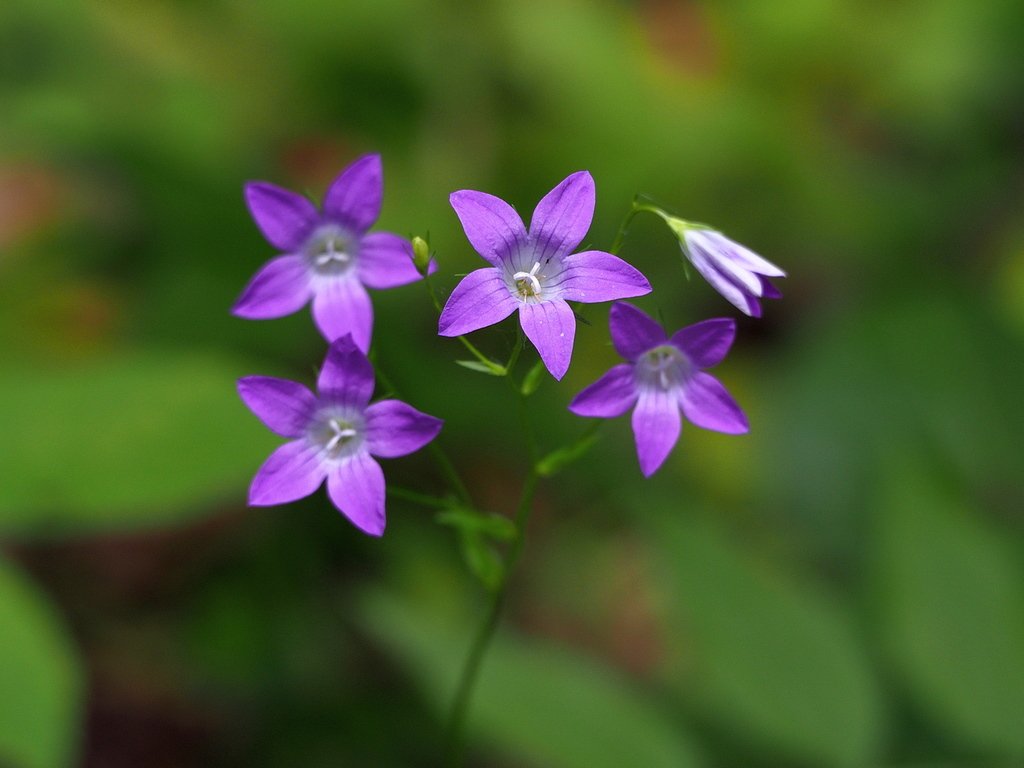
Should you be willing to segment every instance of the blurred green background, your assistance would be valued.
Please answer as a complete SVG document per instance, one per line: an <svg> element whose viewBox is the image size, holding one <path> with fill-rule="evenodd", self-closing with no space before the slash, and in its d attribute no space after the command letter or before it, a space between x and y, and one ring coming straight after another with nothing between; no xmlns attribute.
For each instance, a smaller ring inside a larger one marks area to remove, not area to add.
<svg viewBox="0 0 1024 768"><path fill-rule="evenodd" d="M568 172L589 168L599 188L591 245L607 248L635 192L720 228L790 271L761 322L741 318L737 348L717 372L747 410L753 431L737 439L689 427L661 473L641 479L626 418L611 423L586 459L542 487L507 617L473 705L471 764L496 768L787 766L1020 766L1024 757L1024 344L1024 6L1017 0L791 0L787 2L306 0L3 0L0 20L0 764L14 768L178 766L437 766L444 711L484 598L464 569L455 537L426 511L391 499L388 532L379 542L359 535L320 495L284 508L246 509L249 477L278 441L236 399L234 378L257 372L311 381L325 349L305 311L281 320L245 323L227 312L248 278L273 253L249 219L240 194L245 179L265 179L316 195L358 153L381 151L385 165L384 229L432 236L442 291L479 264L446 201L455 188L487 189L528 212ZM377 358L412 404L447 420L441 437L486 509L508 514L526 464L507 387L454 365L460 346L435 336L435 316L420 285L375 294ZM649 275L656 291L636 303L675 327L735 311L698 277L687 283L674 239L653 217L637 219L622 254ZM530 406L550 448L583 428L564 408L573 394L617 360L606 336L607 307L588 307L567 379L543 384ZM390 483L440 493L440 479L424 454L385 463ZM500 355L512 336L509 325L476 335L484 349Z"/></svg>

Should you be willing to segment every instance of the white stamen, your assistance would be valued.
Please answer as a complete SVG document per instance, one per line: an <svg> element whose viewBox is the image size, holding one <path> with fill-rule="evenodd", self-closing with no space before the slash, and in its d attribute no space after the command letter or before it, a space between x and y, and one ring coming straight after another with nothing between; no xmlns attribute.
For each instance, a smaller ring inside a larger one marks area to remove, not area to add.
<svg viewBox="0 0 1024 768"><path fill-rule="evenodd" d="M349 254L343 250L339 251L335 251L335 242L332 238L326 245L326 251L318 255L315 260L317 266L323 266L333 261L339 262L343 264L348 262L350 258Z"/></svg>
<svg viewBox="0 0 1024 768"><path fill-rule="evenodd" d="M514 273L513 279L519 287L522 294L526 286L522 285L525 281L529 281L530 285L530 295L536 296L540 294L541 290L540 282L536 275L540 268L540 263L536 261L529 273L522 271Z"/></svg>
<svg viewBox="0 0 1024 768"><path fill-rule="evenodd" d="M325 450L330 451L334 450L342 441L350 438L356 436L357 432L349 426L342 427L338 420L332 419L328 422L328 426L334 434L325 446Z"/></svg>

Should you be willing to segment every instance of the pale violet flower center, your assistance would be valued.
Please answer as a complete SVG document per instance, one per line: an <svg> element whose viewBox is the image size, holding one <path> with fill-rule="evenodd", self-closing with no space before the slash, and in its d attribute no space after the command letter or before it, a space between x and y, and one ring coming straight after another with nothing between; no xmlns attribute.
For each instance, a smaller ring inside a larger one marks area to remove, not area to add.
<svg viewBox="0 0 1024 768"><path fill-rule="evenodd" d="M318 446L329 459L341 459L351 455L359 448L363 441L361 426L362 420L350 414L341 412L325 412L315 418L308 432L309 439L314 445Z"/></svg>
<svg viewBox="0 0 1024 768"><path fill-rule="evenodd" d="M635 369L638 381L643 385L667 391L681 384L689 374L691 369L690 362L682 352L673 345L665 344L654 348L642 354L637 361Z"/></svg>
<svg viewBox="0 0 1024 768"><path fill-rule="evenodd" d="M535 262L529 272L519 271L513 274L512 279L519 297L524 300L532 298L540 299L542 287L538 273L541 268L540 262Z"/></svg>
<svg viewBox="0 0 1024 768"><path fill-rule="evenodd" d="M308 240L303 250L308 263L315 273L322 275L335 276L345 274L354 266L358 253L358 240L344 229L333 224L319 227Z"/></svg>

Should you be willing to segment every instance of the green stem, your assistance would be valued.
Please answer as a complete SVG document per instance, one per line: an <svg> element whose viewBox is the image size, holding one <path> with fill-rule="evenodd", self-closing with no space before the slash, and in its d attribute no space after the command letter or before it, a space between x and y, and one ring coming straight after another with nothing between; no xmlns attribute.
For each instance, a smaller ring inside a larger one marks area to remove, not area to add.
<svg viewBox="0 0 1024 768"><path fill-rule="evenodd" d="M467 487L459 475L453 463L435 439L428 444L428 449L438 468L448 483L449 487L465 505L472 507L472 499ZM396 397L400 397L398 391L390 377L386 374L378 363L375 367L376 377L385 388L393 393Z"/></svg>
<svg viewBox="0 0 1024 768"><path fill-rule="evenodd" d="M481 352L469 341L467 337L461 335L456 337L473 356L481 363L497 373L502 370L496 363ZM443 306L429 275L426 275L423 280L432 302L439 316L443 310Z"/></svg>
<svg viewBox="0 0 1024 768"><path fill-rule="evenodd" d="M625 239L628 234L629 227L634 217L641 212L649 212L657 215L668 222L667 214L658 207L641 203L634 199L630 209L619 228L609 252L616 255L622 246Z"/></svg>
<svg viewBox="0 0 1024 768"><path fill-rule="evenodd" d="M440 509L446 509L452 506L451 501L399 487L392 484L388 484L387 489L387 494L395 498L400 499L421 505L426 507Z"/></svg>
<svg viewBox="0 0 1024 768"><path fill-rule="evenodd" d="M478 629L463 667L450 714L446 756L446 765L450 768L462 767L466 736L465 731L466 720L472 695L482 663L495 634L506 598L511 574L521 554L525 540L525 529L532 507L532 503L539 477L532 465L526 478L515 515L517 534L506 556L501 586L494 592L483 622Z"/></svg>

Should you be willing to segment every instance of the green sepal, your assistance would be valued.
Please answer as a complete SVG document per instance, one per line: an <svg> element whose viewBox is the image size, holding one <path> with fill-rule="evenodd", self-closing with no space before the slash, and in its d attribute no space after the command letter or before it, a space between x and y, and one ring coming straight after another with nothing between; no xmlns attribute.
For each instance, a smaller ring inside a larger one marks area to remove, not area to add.
<svg viewBox="0 0 1024 768"><path fill-rule="evenodd" d="M485 362L474 360L456 360L455 363L465 368L492 376L501 377L507 375L507 371L505 367L492 361Z"/></svg>

